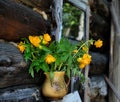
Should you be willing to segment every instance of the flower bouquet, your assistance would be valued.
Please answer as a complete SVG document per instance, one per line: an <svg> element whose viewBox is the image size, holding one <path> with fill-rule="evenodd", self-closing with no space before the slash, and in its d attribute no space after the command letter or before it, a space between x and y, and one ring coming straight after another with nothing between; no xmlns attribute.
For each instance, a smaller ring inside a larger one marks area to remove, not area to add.
<svg viewBox="0 0 120 102"><path fill-rule="evenodd" d="M34 73L38 72L41 70L45 72L45 73L49 72L51 79L54 75L53 74L54 71L65 71L65 73L69 78L70 76L71 70L73 75L74 76L80 76L82 80L83 78L84 80L84 75L82 72L82 71L86 66L90 64L92 58L90 54L88 53L89 47L94 45L98 48L100 48L102 46L103 42L102 40L98 39L98 41L91 40L85 41L80 41L79 43L75 44L71 43L67 38L61 38L60 41L58 41L52 40L51 36L47 33L39 36L31 36L31 35L27 38L22 39L22 40L18 45L18 47L20 50L24 55L24 57L27 62L30 61L29 73L30 73L32 77L34 77Z"/></svg>

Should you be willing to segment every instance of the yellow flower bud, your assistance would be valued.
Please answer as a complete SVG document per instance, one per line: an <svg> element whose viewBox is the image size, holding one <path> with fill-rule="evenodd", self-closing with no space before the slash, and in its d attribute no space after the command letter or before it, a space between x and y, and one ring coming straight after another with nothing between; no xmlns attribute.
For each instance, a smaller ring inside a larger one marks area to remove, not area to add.
<svg viewBox="0 0 120 102"><path fill-rule="evenodd" d="M43 46L39 45L39 48L42 49L42 47Z"/></svg>
<svg viewBox="0 0 120 102"><path fill-rule="evenodd" d="M73 50L73 53L77 53L79 51L77 50Z"/></svg>
<svg viewBox="0 0 120 102"><path fill-rule="evenodd" d="M25 48L26 47L22 44L25 44L21 41L17 46L22 53L24 52Z"/></svg>
<svg viewBox="0 0 120 102"><path fill-rule="evenodd" d="M48 42L43 39L42 44L46 45L50 42Z"/></svg>
<svg viewBox="0 0 120 102"><path fill-rule="evenodd" d="M81 62L82 58L77 58L77 61L80 62Z"/></svg>
<svg viewBox="0 0 120 102"><path fill-rule="evenodd" d="M83 46L85 47L82 47L82 51L83 50L87 52L88 51L88 47L87 46Z"/></svg>

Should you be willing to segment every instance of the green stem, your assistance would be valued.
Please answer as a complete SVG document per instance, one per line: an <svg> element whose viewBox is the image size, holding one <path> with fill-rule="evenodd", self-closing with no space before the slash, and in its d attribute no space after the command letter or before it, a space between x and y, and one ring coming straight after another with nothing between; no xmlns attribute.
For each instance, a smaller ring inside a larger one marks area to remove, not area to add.
<svg viewBox="0 0 120 102"><path fill-rule="evenodd" d="M55 71L57 67L55 63L54 69Z"/></svg>
<svg viewBox="0 0 120 102"><path fill-rule="evenodd" d="M36 58L32 52L32 56L34 60Z"/></svg>
<svg viewBox="0 0 120 102"><path fill-rule="evenodd" d="M61 63L58 68L59 72L61 68L63 64L63 63Z"/></svg>
<svg viewBox="0 0 120 102"><path fill-rule="evenodd" d="M80 49L84 46L90 42L89 40L87 41L81 45L78 49L78 53ZM74 58L77 54L76 52L73 57Z"/></svg>

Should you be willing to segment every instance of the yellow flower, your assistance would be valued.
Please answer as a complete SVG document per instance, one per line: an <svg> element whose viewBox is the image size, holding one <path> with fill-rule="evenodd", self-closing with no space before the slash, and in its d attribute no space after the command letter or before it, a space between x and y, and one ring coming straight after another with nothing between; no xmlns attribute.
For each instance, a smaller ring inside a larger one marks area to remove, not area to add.
<svg viewBox="0 0 120 102"><path fill-rule="evenodd" d="M89 64L90 64L91 60L91 56L88 54L84 54L82 58L78 58L77 61L80 62L79 68L82 68Z"/></svg>
<svg viewBox="0 0 120 102"><path fill-rule="evenodd" d="M77 50L73 50L73 53L77 53L79 51Z"/></svg>
<svg viewBox="0 0 120 102"><path fill-rule="evenodd" d="M46 63L50 64L54 62L55 62L56 59L50 54L49 53L45 59Z"/></svg>
<svg viewBox="0 0 120 102"><path fill-rule="evenodd" d="M94 46L95 44L96 48L98 48L102 47L103 43L103 41L99 39L96 41L95 40Z"/></svg>
<svg viewBox="0 0 120 102"><path fill-rule="evenodd" d="M21 41L17 46L22 53L24 52L25 48L26 47L22 44L25 44Z"/></svg>
<svg viewBox="0 0 120 102"><path fill-rule="evenodd" d="M29 36L29 39L32 44L36 47L39 47L39 44L41 41L39 37L40 36Z"/></svg>
<svg viewBox="0 0 120 102"><path fill-rule="evenodd" d="M82 59L83 59L84 64L88 65L89 63L90 65L91 60L91 56L88 54L84 54Z"/></svg>
<svg viewBox="0 0 120 102"><path fill-rule="evenodd" d="M43 39L47 42L51 41L51 38L49 34L47 33L43 35Z"/></svg>

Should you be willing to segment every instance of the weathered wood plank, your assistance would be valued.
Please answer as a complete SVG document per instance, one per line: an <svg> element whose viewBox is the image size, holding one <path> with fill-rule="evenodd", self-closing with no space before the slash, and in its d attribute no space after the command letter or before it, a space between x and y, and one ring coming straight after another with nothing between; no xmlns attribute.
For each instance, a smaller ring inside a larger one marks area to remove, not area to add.
<svg viewBox="0 0 120 102"><path fill-rule="evenodd" d="M88 4L88 0L66 0L71 3L82 10L85 11L87 10L87 5L85 4Z"/></svg>
<svg viewBox="0 0 120 102"><path fill-rule="evenodd" d="M112 90L119 101L120 101L120 96L118 92L114 86L109 79L105 76L104 77L105 79L108 84Z"/></svg>
<svg viewBox="0 0 120 102"><path fill-rule="evenodd" d="M84 102L90 102L90 96L89 98L88 94L90 90L90 88L88 84L90 83L88 83L89 79L88 81L89 77L88 78L89 73L89 68L91 67L87 66L85 69L85 77L86 79L85 84L84 97ZM85 26L86 24L85 30L86 40L90 39L89 38L89 22L90 10L89 6L87 6L86 15L86 22Z"/></svg>
<svg viewBox="0 0 120 102"><path fill-rule="evenodd" d="M52 21L54 25L53 26L52 30L52 34L56 36L55 37L56 41L59 41L61 39L62 29L62 10L63 0L53 0L52 5L53 3L52 10L52 20L54 21Z"/></svg>
<svg viewBox="0 0 120 102"><path fill-rule="evenodd" d="M42 16L35 12L31 9L12 0L0 0L0 39L10 40L14 41L18 40L23 37L25 37L31 34L42 34L46 32L47 32L48 27L46 22L42 17Z"/></svg>
<svg viewBox="0 0 120 102"><path fill-rule="evenodd" d="M120 15L119 14L120 6L119 8L120 4L119 6L120 1L119 0L115 0L117 1L112 2L110 8L111 13L112 17L111 30L111 43L110 41L111 45L110 54L110 60L111 58L110 62L109 77L110 80L114 86L117 91L118 95L115 93L116 92L110 89L109 92L109 102L120 102L120 79L119 81L120 73L120 28L119 30L120 26L119 24L120 24L118 16L119 17Z"/></svg>

